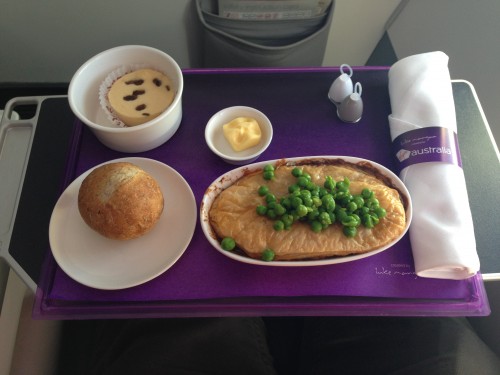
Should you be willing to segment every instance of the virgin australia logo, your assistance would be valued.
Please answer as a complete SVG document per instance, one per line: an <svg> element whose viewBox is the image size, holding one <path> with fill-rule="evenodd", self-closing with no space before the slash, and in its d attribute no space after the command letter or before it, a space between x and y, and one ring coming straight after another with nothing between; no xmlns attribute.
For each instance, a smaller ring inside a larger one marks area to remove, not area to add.
<svg viewBox="0 0 500 375"><path fill-rule="evenodd" d="M396 156L400 162L402 162L412 157L422 156L426 155L435 154L439 154L452 155L452 150L447 147L427 147L419 149L409 151L411 150L402 149L397 152Z"/></svg>
<svg viewBox="0 0 500 375"><path fill-rule="evenodd" d="M404 162L403 161L408 159L411 155L411 151L403 149L400 149L396 154L396 156L400 162Z"/></svg>
<svg viewBox="0 0 500 375"><path fill-rule="evenodd" d="M446 154L450 155L452 154L452 150L451 149L447 147L442 146L440 147L427 147L420 149L411 151L411 156L423 155L428 154L436 154L434 153L441 154Z"/></svg>

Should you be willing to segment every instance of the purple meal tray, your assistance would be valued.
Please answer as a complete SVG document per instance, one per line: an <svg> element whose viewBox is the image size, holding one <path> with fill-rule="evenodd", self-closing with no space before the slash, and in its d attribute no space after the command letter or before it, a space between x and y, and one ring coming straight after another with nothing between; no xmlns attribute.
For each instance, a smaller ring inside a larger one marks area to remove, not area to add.
<svg viewBox="0 0 500 375"><path fill-rule="evenodd" d="M265 267L241 263L226 257L210 246L202 231L198 220L190 246L172 267L156 278L139 286L120 290L98 290L79 284L59 269L49 250L42 272L42 278L37 292L33 316L44 319L214 316L370 315L399 316L486 316L490 311L481 275L460 281L421 278L415 275L410 242L407 234L398 244L383 252L354 262L312 267ZM257 161L293 157L323 155L345 155L369 159L395 170L387 117L391 111L388 90L388 67L354 67L353 79L363 85L364 114L356 125L339 122L335 107L327 97L330 85L339 73L338 68L184 70L183 117L180 128L167 143L151 151L132 155L113 151L102 145L86 127L76 120L73 153L69 159L64 187L86 170L103 162L127 156L136 156L156 159L172 167L184 177L193 191L198 208L206 188L219 176L234 168L212 153L205 143L204 132L206 123L213 114L225 107L239 105L255 107L267 115L274 126L273 142Z"/></svg>

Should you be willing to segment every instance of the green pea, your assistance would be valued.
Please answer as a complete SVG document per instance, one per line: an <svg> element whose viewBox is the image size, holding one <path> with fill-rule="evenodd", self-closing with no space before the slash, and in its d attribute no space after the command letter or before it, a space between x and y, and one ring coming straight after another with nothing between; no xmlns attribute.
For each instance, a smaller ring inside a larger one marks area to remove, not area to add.
<svg viewBox="0 0 500 375"><path fill-rule="evenodd" d="M336 184L332 177L330 176L328 176L325 178L324 187L327 189L331 191L335 189Z"/></svg>
<svg viewBox="0 0 500 375"><path fill-rule="evenodd" d="M319 221L315 220L310 223L311 228L315 233L319 233L323 228L322 224Z"/></svg>
<svg viewBox="0 0 500 375"><path fill-rule="evenodd" d="M264 196L269 193L269 189L268 186L263 185L261 186L260 186L258 190L258 194L261 196Z"/></svg>
<svg viewBox="0 0 500 375"><path fill-rule="evenodd" d="M382 218L386 216L387 213L385 209L381 207L377 207L374 211L374 212L377 216L378 218Z"/></svg>
<svg viewBox="0 0 500 375"><path fill-rule="evenodd" d="M269 248L267 248L262 252L261 259L265 261L270 261L274 260L275 256L275 254L273 250Z"/></svg>
<svg viewBox="0 0 500 375"><path fill-rule="evenodd" d="M275 210L271 209L268 209L266 214L268 218L273 219L275 219L277 216Z"/></svg>
<svg viewBox="0 0 500 375"><path fill-rule="evenodd" d="M276 204L274 209L276 214L279 216L280 216L286 213L286 210L284 206L278 203L279 204Z"/></svg>
<svg viewBox="0 0 500 375"><path fill-rule="evenodd" d="M294 193L296 191L300 191L300 186L297 184L293 184L288 187L288 192L290 193Z"/></svg>
<svg viewBox="0 0 500 375"><path fill-rule="evenodd" d="M302 198L303 200L303 204L307 207L313 207L313 199L310 197L304 197Z"/></svg>
<svg viewBox="0 0 500 375"><path fill-rule="evenodd" d="M350 193L346 192L340 199L338 197L337 199L338 203L344 207L346 207L347 206L349 202L351 202L353 197Z"/></svg>
<svg viewBox="0 0 500 375"><path fill-rule="evenodd" d="M303 202L301 198L299 197L292 197L291 200L291 205L293 208L297 208L298 206L303 204Z"/></svg>
<svg viewBox="0 0 500 375"><path fill-rule="evenodd" d="M336 183L336 187L337 191L343 191L345 192L349 190L349 184L344 181L340 181Z"/></svg>
<svg viewBox="0 0 500 375"><path fill-rule="evenodd" d="M301 190L300 192L300 196L303 198L311 198L312 196L311 192L308 190Z"/></svg>
<svg viewBox="0 0 500 375"><path fill-rule="evenodd" d="M319 187L312 182L310 181L309 180L306 186L306 189L311 192L312 195L314 195L318 193L319 189Z"/></svg>
<svg viewBox="0 0 500 375"><path fill-rule="evenodd" d="M234 239L230 237L227 237L223 238L220 244L221 244L222 249L227 250L225 251L230 251L234 249L236 245Z"/></svg>
<svg viewBox="0 0 500 375"><path fill-rule="evenodd" d="M359 208L363 207L365 202L364 201L363 197L359 195L354 195L353 198L352 202L354 202L357 206Z"/></svg>
<svg viewBox="0 0 500 375"><path fill-rule="evenodd" d="M289 197L285 197L280 200L282 206L286 208L284 209L288 209L291 208L291 201Z"/></svg>
<svg viewBox="0 0 500 375"><path fill-rule="evenodd" d="M263 205L258 205L260 206L257 206L256 210L257 214L261 215L262 216L266 215L267 213L268 208L267 207Z"/></svg>
<svg viewBox="0 0 500 375"><path fill-rule="evenodd" d="M272 180L274 177L274 171L264 171L263 176L264 179L267 180Z"/></svg>
<svg viewBox="0 0 500 375"><path fill-rule="evenodd" d="M338 201L342 200L343 199L347 196L348 193L344 191L337 191L334 198Z"/></svg>
<svg viewBox="0 0 500 375"><path fill-rule="evenodd" d="M318 194L320 198L321 198L326 195L329 194L328 189L327 191L324 187L320 187L319 190L319 194Z"/></svg>
<svg viewBox="0 0 500 375"><path fill-rule="evenodd" d="M322 204L322 200L318 197L314 197L312 198L313 206L318 207L320 207Z"/></svg>
<svg viewBox="0 0 500 375"><path fill-rule="evenodd" d="M367 188L364 188L362 191L362 197L366 200L372 198L374 195L373 191Z"/></svg>
<svg viewBox="0 0 500 375"><path fill-rule="evenodd" d="M273 226L276 231L280 231L284 229L285 227L285 225L283 221L279 220L275 221Z"/></svg>
<svg viewBox="0 0 500 375"><path fill-rule="evenodd" d="M322 207L323 205L325 209L329 211L333 211L334 210L336 205L333 197L331 194L327 194L322 197Z"/></svg>
<svg viewBox="0 0 500 375"><path fill-rule="evenodd" d="M268 204L273 202L277 202L275 201L277 200L275 195L271 193L267 193L269 194L266 194L265 199Z"/></svg>
<svg viewBox="0 0 500 375"><path fill-rule="evenodd" d="M273 165L269 164L268 164L266 165L265 165L263 169L265 171L263 172L270 171L274 172L275 169Z"/></svg>
<svg viewBox="0 0 500 375"><path fill-rule="evenodd" d="M308 182L308 179L303 175L297 179L297 183L300 187L304 187L305 188L308 184L309 180Z"/></svg>
<svg viewBox="0 0 500 375"><path fill-rule="evenodd" d="M365 202L366 206L373 210L374 209L378 208L380 205L379 200L375 198L374 197L369 199Z"/></svg>
<svg viewBox="0 0 500 375"><path fill-rule="evenodd" d="M294 220L293 216L289 214L285 214L281 216L281 220L284 224L285 228L289 228L293 224Z"/></svg>
<svg viewBox="0 0 500 375"><path fill-rule="evenodd" d="M353 213L349 215L354 218L356 222L356 226L359 226L361 224L361 220L359 216L357 214Z"/></svg>
<svg viewBox="0 0 500 375"><path fill-rule="evenodd" d="M334 211L336 216L337 222L343 223L341 222L346 219L348 215L345 211L345 210L337 206L339 208Z"/></svg>
<svg viewBox="0 0 500 375"><path fill-rule="evenodd" d="M369 229L373 228L374 226L372 218L369 214L364 214L362 217L362 222L363 226L364 226Z"/></svg>
<svg viewBox="0 0 500 375"><path fill-rule="evenodd" d="M368 207L364 206L362 207L358 210L359 212L359 214L364 215L362 214L367 214L371 211L370 210Z"/></svg>
<svg viewBox="0 0 500 375"><path fill-rule="evenodd" d="M344 227L343 230L343 234L348 237L354 237L356 235L357 231L356 227Z"/></svg>
<svg viewBox="0 0 500 375"><path fill-rule="evenodd" d="M318 220L321 224L323 228L326 228L328 225L332 224L331 219L329 213L325 212L324 212L319 215Z"/></svg>
<svg viewBox="0 0 500 375"><path fill-rule="evenodd" d="M275 201L270 201L267 206L268 209L273 209L273 211L276 207L278 203Z"/></svg>
<svg viewBox="0 0 500 375"><path fill-rule="evenodd" d="M307 218L309 222L316 220L320 214L318 210L316 209L314 209L308 213Z"/></svg>
<svg viewBox="0 0 500 375"><path fill-rule="evenodd" d="M358 207L356 203L354 201L350 201L346 206L347 211L351 212L355 212L356 211Z"/></svg>
<svg viewBox="0 0 500 375"><path fill-rule="evenodd" d="M332 224L335 223L336 219L336 217L335 213L331 212L328 212L328 213L330 217L330 221Z"/></svg>
<svg viewBox="0 0 500 375"><path fill-rule="evenodd" d="M355 217L351 216L346 216L345 218L341 220L341 224L346 227L355 227L359 224Z"/></svg>
<svg viewBox="0 0 500 375"><path fill-rule="evenodd" d="M291 172L294 177L298 177L302 176L302 169L301 169L297 167L296 167L292 169L292 172Z"/></svg>
<svg viewBox="0 0 500 375"><path fill-rule="evenodd" d="M302 204L301 204L296 207L296 212L298 216L299 217L303 217L307 215L309 211L308 210L306 206Z"/></svg>

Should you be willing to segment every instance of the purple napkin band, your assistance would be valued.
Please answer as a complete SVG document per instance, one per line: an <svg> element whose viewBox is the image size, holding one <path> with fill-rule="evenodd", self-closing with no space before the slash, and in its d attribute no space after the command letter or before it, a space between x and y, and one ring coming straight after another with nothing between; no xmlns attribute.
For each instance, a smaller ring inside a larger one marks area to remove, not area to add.
<svg viewBox="0 0 500 375"><path fill-rule="evenodd" d="M458 138L456 133L449 128L437 127L427 127L411 130L400 135L393 140L393 149L399 164L400 171L411 165L420 163L435 162L449 163L462 167L462 163L458 143Z"/></svg>

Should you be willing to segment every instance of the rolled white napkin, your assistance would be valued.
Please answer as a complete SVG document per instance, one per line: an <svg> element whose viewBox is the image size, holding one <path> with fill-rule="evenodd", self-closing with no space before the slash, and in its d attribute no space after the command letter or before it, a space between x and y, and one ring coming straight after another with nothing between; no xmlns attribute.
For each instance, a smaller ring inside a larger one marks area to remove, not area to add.
<svg viewBox="0 0 500 375"><path fill-rule="evenodd" d="M400 177L407 187L411 195L413 204L413 219L409 230L416 272L418 276L445 279L464 279L475 275L479 270L479 260L477 252L472 219L463 170L460 165L447 162L431 161L406 166L400 173ZM455 109L447 55L438 51L406 57L393 65L389 72L389 91L392 110L389 121L392 140L404 133L421 128L434 127L447 128L457 134ZM433 130L425 128L424 133Z"/></svg>

